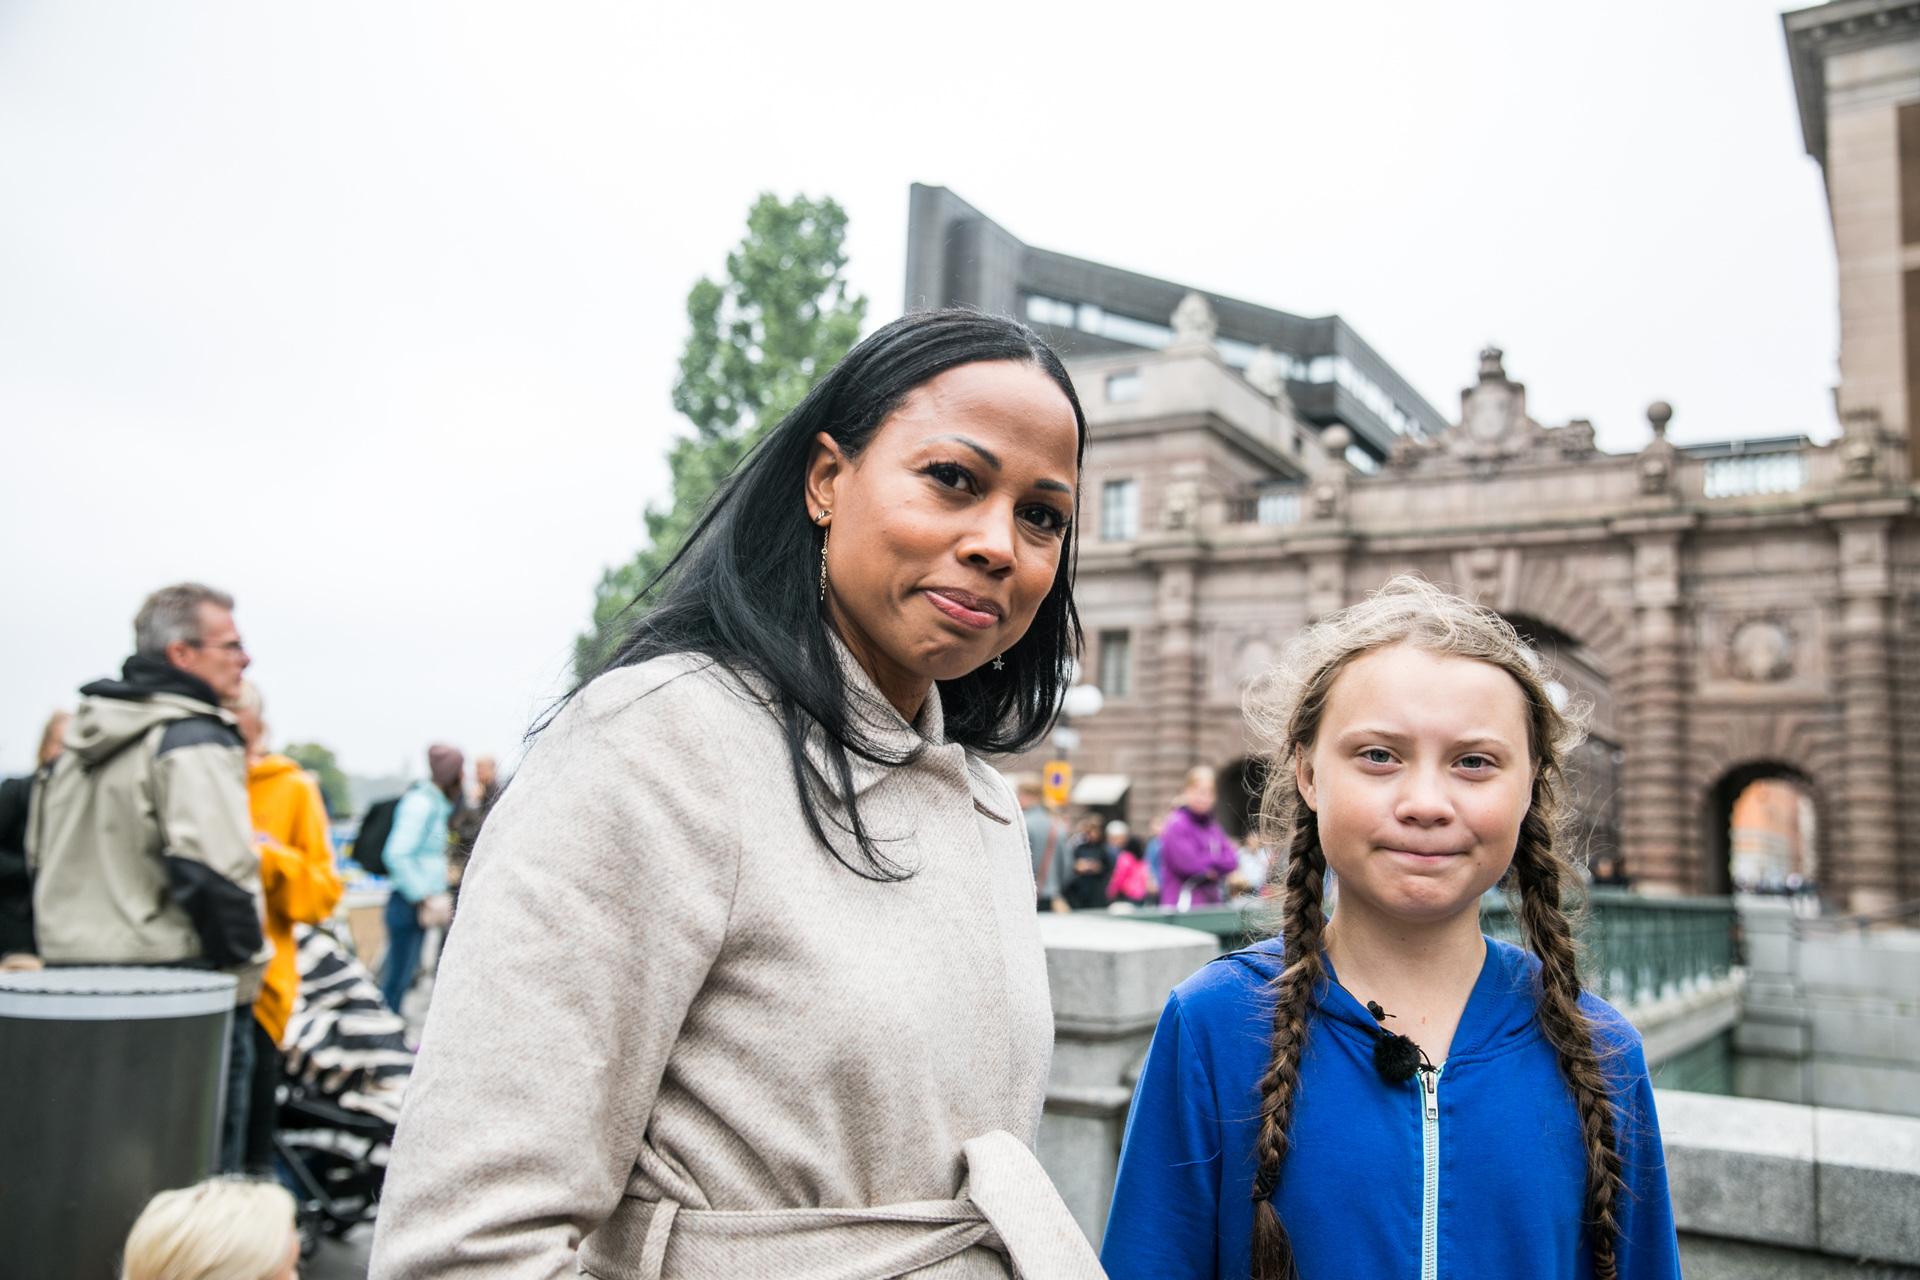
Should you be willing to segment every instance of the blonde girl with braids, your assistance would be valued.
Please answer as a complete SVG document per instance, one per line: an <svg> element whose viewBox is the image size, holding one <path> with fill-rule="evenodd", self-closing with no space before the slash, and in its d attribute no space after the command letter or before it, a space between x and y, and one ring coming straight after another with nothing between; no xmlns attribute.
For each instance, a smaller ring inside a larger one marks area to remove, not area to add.
<svg viewBox="0 0 1920 1280"><path fill-rule="evenodd" d="M1175 990L1159 1025L1133 1104L1102 1256L1112 1280L1344 1280L1361 1277L1644 1280L1679 1276L1677 1246L1652 1095L1639 1037L1617 1012L1581 988L1565 900L1573 882L1558 835L1563 762L1580 726L1551 702L1538 658L1501 617L1413 578L1396 578L1374 597L1308 628L1249 700L1249 715L1271 751L1261 815L1264 841L1289 854L1274 869L1284 904L1280 936L1216 960ZM1478 923L1480 894L1503 882L1516 897L1526 950L1484 937ZM1324 910L1336 880L1337 909Z"/></svg>

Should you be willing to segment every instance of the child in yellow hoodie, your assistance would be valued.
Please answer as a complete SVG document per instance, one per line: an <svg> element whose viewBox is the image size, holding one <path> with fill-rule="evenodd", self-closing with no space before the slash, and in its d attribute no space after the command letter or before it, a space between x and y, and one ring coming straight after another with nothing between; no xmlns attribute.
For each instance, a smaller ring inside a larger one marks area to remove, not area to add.
<svg viewBox="0 0 1920 1280"><path fill-rule="evenodd" d="M267 752L262 698L257 687L246 681L232 708L248 752L248 788L252 822L261 859L261 881L266 910L265 931L273 949L254 1008L256 1048L246 1163L249 1171L271 1171L275 1108L274 1096L281 1074L280 1044L294 1005L298 982L293 926L297 923L319 924L329 918L340 899L343 887L335 869L327 819L318 789L292 758Z"/></svg>

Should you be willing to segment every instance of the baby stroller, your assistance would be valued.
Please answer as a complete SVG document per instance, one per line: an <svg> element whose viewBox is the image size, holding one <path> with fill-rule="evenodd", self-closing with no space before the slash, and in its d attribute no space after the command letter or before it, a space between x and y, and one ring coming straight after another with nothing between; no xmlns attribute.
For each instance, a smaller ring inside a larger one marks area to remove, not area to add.
<svg viewBox="0 0 1920 1280"><path fill-rule="evenodd" d="M324 927L296 926L299 991L283 1048L285 1069L275 1146L296 1195L303 1256L310 1256L322 1233L338 1239L375 1215L413 1053L406 1044L404 1020L385 1006L376 983L335 936Z"/></svg>

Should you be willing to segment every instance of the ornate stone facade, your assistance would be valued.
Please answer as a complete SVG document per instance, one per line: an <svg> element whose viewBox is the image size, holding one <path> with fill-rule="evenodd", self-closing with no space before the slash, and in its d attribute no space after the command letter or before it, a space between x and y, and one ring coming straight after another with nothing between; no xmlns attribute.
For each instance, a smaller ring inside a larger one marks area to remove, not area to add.
<svg viewBox="0 0 1920 1280"><path fill-rule="evenodd" d="M1920 87L1920 5L1901 0L1838 0L1787 12L1782 19L1806 149L1822 169L1836 256L1840 330L1835 400L1844 423L1885 424L1908 434L1912 465L1920 467L1920 277Z"/></svg>
<svg viewBox="0 0 1920 1280"><path fill-rule="evenodd" d="M1600 453L1586 421L1544 426L1528 416L1524 386L1508 377L1500 351L1486 350L1455 425L1436 439L1406 443L1376 475L1351 469L1342 428L1302 432L1280 383L1243 376L1198 340L1155 351L1074 361L1071 365L1089 420L1078 597L1089 640L1089 677L1124 691L1079 728L1081 772L1127 774L1135 822L1163 811L1192 763L1235 768L1262 749L1243 728L1240 692L1297 628L1403 572L1417 572L1498 608L1542 643L1573 695L1592 705L1596 748L1586 796L1590 830L1612 829L1601 809L1617 799L1618 841L1635 882L1653 891L1724 891L1729 781L1774 774L1801 781L1817 805L1822 887L1857 908L1920 895L1920 528L1903 433L1858 423L1831 446L1794 439L1680 448L1665 438L1671 408L1652 406L1650 443L1636 454ZM1130 485L1140 505L1135 527L1099 528L1107 485ZM1198 336L1210 319L1185 303L1174 327ZM1124 675L1096 670L1102 652L1132 666Z"/></svg>

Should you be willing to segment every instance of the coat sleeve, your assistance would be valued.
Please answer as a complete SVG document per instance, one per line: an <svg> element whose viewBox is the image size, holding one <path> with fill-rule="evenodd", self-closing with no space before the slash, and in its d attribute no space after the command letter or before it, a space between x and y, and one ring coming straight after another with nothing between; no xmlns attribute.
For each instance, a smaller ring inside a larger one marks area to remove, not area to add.
<svg viewBox="0 0 1920 1280"><path fill-rule="evenodd" d="M1222 1157L1212 1083L1185 1021L1178 994L1170 998L1158 1025L1131 1106L1100 1258L1111 1280L1212 1280L1216 1276Z"/></svg>
<svg viewBox="0 0 1920 1280"><path fill-rule="evenodd" d="M448 940L397 1135L377 1225L370 1275L382 1280L485 1276L509 1280L551 1280L575 1275L577 1244L609 1215L626 1189L675 1040L724 940L741 852L726 780L757 772L754 763L732 758L710 701L696 699L699 674L647 691L639 668L601 678L546 730L492 812L477 843Z"/></svg>
<svg viewBox="0 0 1920 1280"><path fill-rule="evenodd" d="M1620 1232L1617 1255L1619 1280L1681 1280L1676 1230L1652 1087L1641 1044L1636 1040L1621 1051L1618 1060L1622 1076L1617 1094L1619 1101L1617 1138L1627 1195L1618 1217Z"/></svg>
<svg viewBox="0 0 1920 1280"><path fill-rule="evenodd" d="M1226 836L1223 830L1216 826L1214 830L1216 837L1210 843L1213 869L1223 877L1236 872L1239 868L1239 857L1238 852L1232 840Z"/></svg>
<svg viewBox="0 0 1920 1280"><path fill-rule="evenodd" d="M292 847L299 855L303 864L304 899L301 905L306 914L288 916L297 922L320 924L331 916L342 896L343 886L335 866L331 836L323 801L316 785L304 780L301 791L304 800L296 807L292 833Z"/></svg>
<svg viewBox="0 0 1920 1280"><path fill-rule="evenodd" d="M163 854L171 896L187 916L200 939L203 957L219 968L242 966L264 955L260 874L245 783L243 747L231 727L210 717L197 717L169 724L160 739L153 767L153 799L163 842Z"/></svg>
<svg viewBox="0 0 1920 1280"><path fill-rule="evenodd" d="M329 918L341 895L342 885L330 866L318 866L300 851L263 835L259 840L263 894L271 912L291 923L320 924Z"/></svg>

